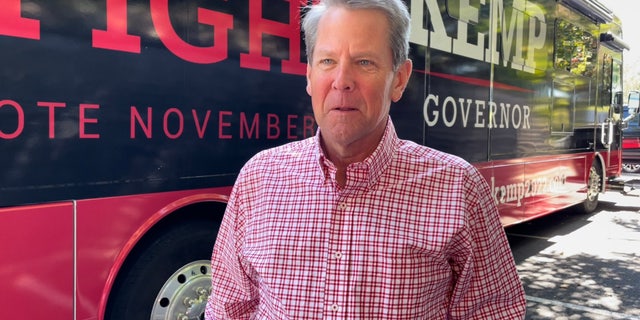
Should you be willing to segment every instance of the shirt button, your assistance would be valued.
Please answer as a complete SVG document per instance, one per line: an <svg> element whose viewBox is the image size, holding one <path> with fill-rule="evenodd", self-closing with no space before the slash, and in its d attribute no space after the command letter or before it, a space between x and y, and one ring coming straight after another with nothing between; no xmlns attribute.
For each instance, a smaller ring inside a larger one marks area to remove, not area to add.
<svg viewBox="0 0 640 320"><path fill-rule="evenodd" d="M338 206L339 209L343 210L347 208L347 204L345 203L340 203Z"/></svg>
<svg viewBox="0 0 640 320"><path fill-rule="evenodd" d="M333 311L339 311L340 308L338 304L334 304L330 306L330 310Z"/></svg>
<svg viewBox="0 0 640 320"><path fill-rule="evenodd" d="M334 254L334 258L338 259L342 258L343 254L340 252L335 252Z"/></svg>

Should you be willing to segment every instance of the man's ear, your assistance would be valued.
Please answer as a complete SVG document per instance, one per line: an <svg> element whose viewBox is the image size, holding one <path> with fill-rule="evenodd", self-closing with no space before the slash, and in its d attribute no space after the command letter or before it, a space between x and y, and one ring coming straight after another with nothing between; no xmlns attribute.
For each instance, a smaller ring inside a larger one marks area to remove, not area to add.
<svg viewBox="0 0 640 320"><path fill-rule="evenodd" d="M306 90L309 96L311 96L311 82L310 80L311 68L310 64L307 64L306 80L307 82L306 86Z"/></svg>
<svg viewBox="0 0 640 320"><path fill-rule="evenodd" d="M396 72L391 97L393 102L396 102L400 100L407 85L412 72L412 61L408 58L398 69Z"/></svg>

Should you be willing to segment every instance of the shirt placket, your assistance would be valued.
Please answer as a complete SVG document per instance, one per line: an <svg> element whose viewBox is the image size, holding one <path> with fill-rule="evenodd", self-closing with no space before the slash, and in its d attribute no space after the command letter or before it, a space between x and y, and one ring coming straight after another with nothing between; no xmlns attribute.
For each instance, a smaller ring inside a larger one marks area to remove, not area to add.
<svg viewBox="0 0 640 320"><path fill-rule="evenodd" d="M348 316L348 306L351 248L352 213L353 207L350 203L349 198L341 196L336 202L332 213L330 237L326 279L325 306L325 319L346 319Z"/></svg>

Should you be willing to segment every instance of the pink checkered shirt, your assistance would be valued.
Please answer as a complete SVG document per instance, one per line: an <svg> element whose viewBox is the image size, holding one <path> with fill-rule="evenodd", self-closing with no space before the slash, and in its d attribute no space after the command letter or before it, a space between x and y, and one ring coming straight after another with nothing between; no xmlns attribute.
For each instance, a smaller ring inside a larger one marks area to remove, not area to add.
<svg viewBox="0 0 640 320"><path fill-rule="evenodd" d="M206 308L206 319L518 319L523 319L525 311L524 291L516 271L514 261L487 184L475 168L459 158L398 138L390 119L379 147L364 162L349 165L346 186L340 189L335 182L336 167L323 155L318 136L261 152L244 166L233 189L212 256L212 293Z"/></svg>

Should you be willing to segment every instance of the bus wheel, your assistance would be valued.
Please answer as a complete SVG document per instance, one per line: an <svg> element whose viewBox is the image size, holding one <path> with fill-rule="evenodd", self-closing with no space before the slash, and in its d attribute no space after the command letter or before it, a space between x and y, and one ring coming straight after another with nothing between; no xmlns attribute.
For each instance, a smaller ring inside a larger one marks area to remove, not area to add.
<svg viewBox="0 0 640 320"><path fill-rule="evenodd" d="M627 162L623 162L622 167L623 171L629 173L636 173L640 172L640 162L635 163Z"/></svg>
<svg viewBox="0 0 640 320"><path fill-rule="evenodd" d="M600 166L594 162L590 170L588 179L587 192L587 196L583 203L582 211L587 214L594 212L598 205L598 199L601 188L602 179Z"/></svg>
<svg viewBox="0 0 640 320"><path fill-rule="evenodd" d="M151 314L151 319L203 319L204 312L207 300L211 292L211 283L210 260L200 260L189 263L176 271L166 282L156 298Z"/></svg>
<svg viewBox="0 0 640 320"><path fill-rule="evenodd" d="M132 252L122 268L110 294L104 320L191 319L204 319L204 311L211 288L211 279L210 258L217 233L218 223L204 219L191 219L191 221L177 223L173 226L164 226L147 235Z"/></svg>

